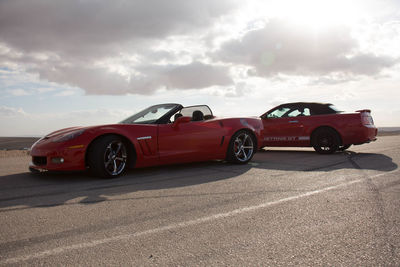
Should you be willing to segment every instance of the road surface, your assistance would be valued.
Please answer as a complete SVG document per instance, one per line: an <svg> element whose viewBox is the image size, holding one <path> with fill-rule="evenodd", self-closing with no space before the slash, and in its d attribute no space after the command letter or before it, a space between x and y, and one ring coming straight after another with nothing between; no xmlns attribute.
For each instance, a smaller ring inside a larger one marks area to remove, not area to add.
<svg viewBox="0 0 400 267"><path fill-rule="evenodd" d="M318 155L311 149L267 149L258 153L248 165L232 165L221 162L210 162L133 170L122 177L112 180L101 180L81 174L53 174L34 176L26 172L29 158L24 151L0 151L0 265L13 266L29 265L60 266L128 266L285 266L289 265L336 266L400 266L400 175L398 166L400 162L400 136L384 136L374 143L351 147L347 152L330 155Z"/></svg>

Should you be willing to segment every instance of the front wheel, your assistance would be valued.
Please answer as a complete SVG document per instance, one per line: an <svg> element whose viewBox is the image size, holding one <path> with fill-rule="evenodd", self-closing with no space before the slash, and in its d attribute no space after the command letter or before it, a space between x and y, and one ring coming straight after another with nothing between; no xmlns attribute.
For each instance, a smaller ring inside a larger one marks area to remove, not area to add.
<svg viewBox="0 0 400 267"><path fill-rule="evenodd" d="M315 151L321 154L331 154L337 151L339 147L339 142L340 142L338 134L332 129L328 128L321 128L323 129L318 129L313 135L312 141L313 147Z"/></svg>
<svg viewBox="0 0 400 267"><path fill-rule="evenodd" d="M240 164L244 164L251 160L254 154L255 150L255 142L253 137L248 131L242 130L234 134L230 142L227 155L227 160L230 162Z"/></svg>
<svg viewBox="0 0 400 267"><path fill-rule="evenodd" d="M118 176L122 174L126 169L127 162L128 156L127 149L125 144L118 136L114 136L110 135L101 138L97 140L91 145L88 156L88 163L91 173L96 176L106 178L113 178Z"/></svg>

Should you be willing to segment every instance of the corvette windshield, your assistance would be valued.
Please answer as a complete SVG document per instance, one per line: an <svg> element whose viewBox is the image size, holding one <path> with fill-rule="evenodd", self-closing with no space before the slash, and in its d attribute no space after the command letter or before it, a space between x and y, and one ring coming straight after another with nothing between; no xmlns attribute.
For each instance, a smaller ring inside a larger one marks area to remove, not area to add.
<svg viewBox="0 0 400 267"><path fill-rule="evenodd" d="M122 124L150 124L154 123L170 111L178 106L177 104L161 104L163 105L158 105L152 106L143 110L120 122Z"/></svg>

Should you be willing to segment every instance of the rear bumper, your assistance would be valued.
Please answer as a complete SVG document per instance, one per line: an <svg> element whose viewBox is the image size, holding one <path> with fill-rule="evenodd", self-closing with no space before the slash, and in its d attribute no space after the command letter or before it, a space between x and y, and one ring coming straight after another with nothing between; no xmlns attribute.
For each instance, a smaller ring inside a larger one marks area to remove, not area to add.
<svg viewBox="0 0 400 267"><path fill-rule="evenodd" d="M367 143L378 140L377 139L378 129L374 126L370 126L366 125L368 126L363 126L361 130L359 135L359 139L354 141L354 145Z"/></svg>

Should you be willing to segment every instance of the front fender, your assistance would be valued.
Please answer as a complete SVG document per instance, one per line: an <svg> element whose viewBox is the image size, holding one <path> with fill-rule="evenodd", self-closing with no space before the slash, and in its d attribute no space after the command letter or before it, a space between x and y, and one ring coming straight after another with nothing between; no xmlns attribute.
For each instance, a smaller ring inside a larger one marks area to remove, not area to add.
<svg viewBox="0 0 400 267"><path fill-rule="evenodd" d="M152 165L157 163L158 159L157 146L157 125L145 125L123 124L119 124L115 125L110 125L95 127L88 129L88 133L91 137L90 145L88 143L88 148L94 141L103 136L108 135L116 135L120 136L131 144L134 150L135 155L136 159L135 166L139 167L144 166Z"/></svg>

